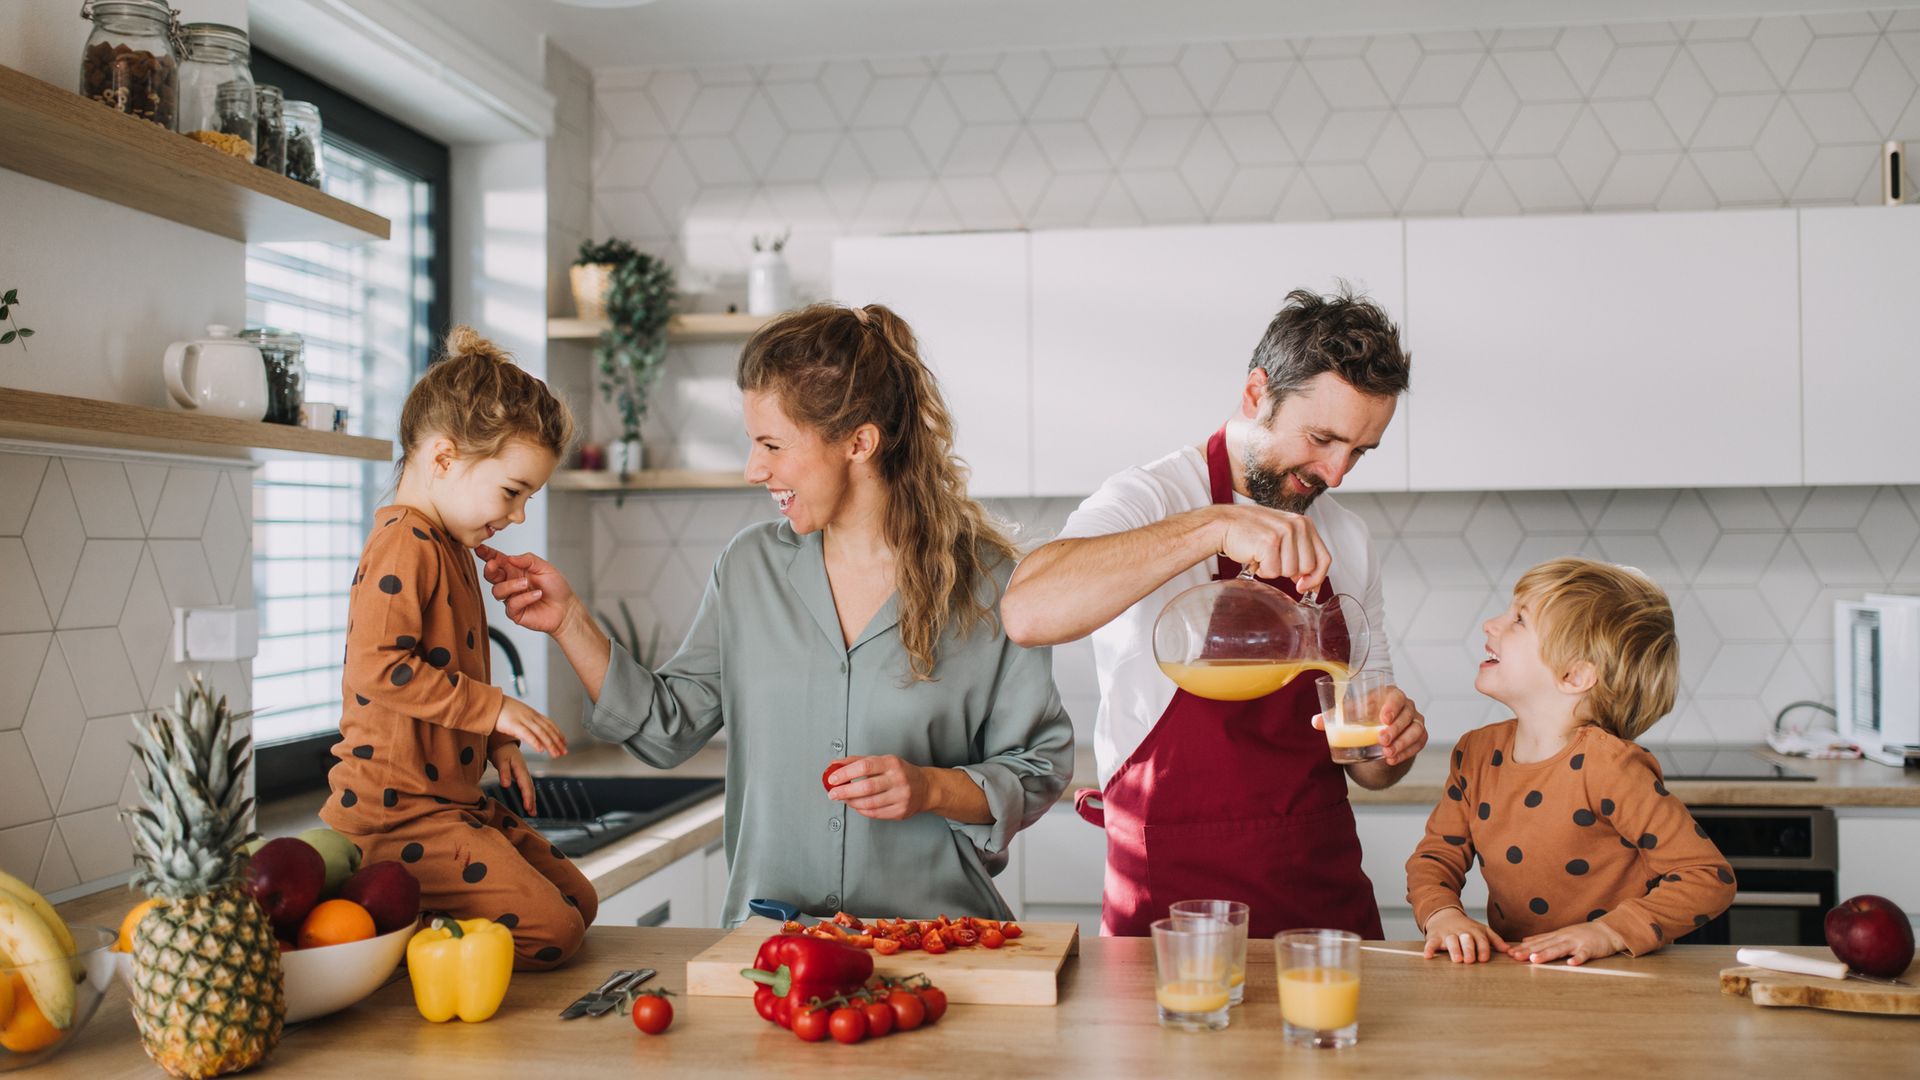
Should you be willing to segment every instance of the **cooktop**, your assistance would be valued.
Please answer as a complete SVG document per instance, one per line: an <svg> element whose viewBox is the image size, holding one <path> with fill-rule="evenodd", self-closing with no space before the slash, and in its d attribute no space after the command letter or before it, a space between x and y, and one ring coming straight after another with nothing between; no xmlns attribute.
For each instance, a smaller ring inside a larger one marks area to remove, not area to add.
<svg viewBox="0 0 1920 1080"><path fill-rule="evenodd" d="M1813 776L1774 763L1747 749L1710 746L1667 745L1660 747L1650 747L1661 768L1665 780L1750 780L1813 781Z"/></svg>

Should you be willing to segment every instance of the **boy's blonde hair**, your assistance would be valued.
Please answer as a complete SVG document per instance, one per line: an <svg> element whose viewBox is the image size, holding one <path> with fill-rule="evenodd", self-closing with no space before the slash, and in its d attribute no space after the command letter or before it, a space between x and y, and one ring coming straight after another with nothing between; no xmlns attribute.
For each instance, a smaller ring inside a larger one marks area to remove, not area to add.
<svg viewBox="0 0 1920 1080"><path fill-rule="evenodd" d="M1583 558L1565 557L1544 562L1527 571L1515 585L1515 599L1532 610L1543 662L1559 676L1583 660L1593 665L1596 681L1581 703L1579 718L1623 739L1634 740L1674 707L1678 678L1678 645L1671 605L1662 589L1639 570Z"/></svg>
<svg viewBox="0 0 1920 1080"><path fill-rule="evenodd" d="M508 441L518 439L549 450L558 458L564 458L575 436L575 422L569 407L549 390L546 384L514 363L510 354L468 326L455 326L445 340L443 357L433 362L408 395L399 422L400 459L397 471L403 472L408 457L429 435L443 435L452 441L463 458L485 459L497 455Z"/></svg>

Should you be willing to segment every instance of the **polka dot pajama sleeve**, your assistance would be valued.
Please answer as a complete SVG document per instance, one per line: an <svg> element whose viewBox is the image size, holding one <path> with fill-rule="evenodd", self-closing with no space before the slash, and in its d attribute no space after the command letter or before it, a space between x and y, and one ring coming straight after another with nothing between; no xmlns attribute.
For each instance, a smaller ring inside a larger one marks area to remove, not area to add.
<svg viewBox="0 0 1920 1080"><path fill-rule="evenodd" d="M1616 776L1605 786L1615 793L1611 820L1621 846L1637 848L1646 869L1645 896L1622 900L1598 920L1620 934L1632 956L1650 952L1707 923L1731 905L1736 880L1728 862L1694 820L1682 801L1669 793L1650 754L1636 745L1618 759Z"/></svg>
<svg viewBox="0 0 1920 1080"><path fill-rule="evenodd" d="M1425 834L1407 864L1408 896L1417 924L1424 930L1427 922L1435 913L1448 907L1463 907L1461 892L1472 866L1474 848L1472 843L1468 804L1464 797L1465 778L1461 770L1467 740L1463 738L1450 755L1446 793L1430 815Z"/></svg>

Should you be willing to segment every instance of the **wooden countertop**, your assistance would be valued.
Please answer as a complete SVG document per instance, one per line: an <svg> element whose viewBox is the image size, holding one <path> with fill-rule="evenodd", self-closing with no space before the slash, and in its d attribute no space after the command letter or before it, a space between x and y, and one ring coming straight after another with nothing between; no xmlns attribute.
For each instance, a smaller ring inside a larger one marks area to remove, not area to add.
<svg viewBox="0 0 1920 1080"><path fill-rule="evenodd" d="M1144 939L1089 939L1062 972L1062 1003L1055 1007L955 1006L937 1026L853 1046L807 1044L759 1019L746 999L673 997L674 1025L663 1037L641 1036L623 1016L561 1022L556 1012L616 968L648 966L661 972L652 985L684 991L686 961L722 936L718 930L594 928L581 955L558 973L516 973L503 1010L484 1025L430 1024L418 1016L403 974L356 1007L291 1029L268 1063L274 1077L382 1076L458 1080L564 1069L569 1077L653 1075L847 1077L1269 1076L1303 1068L1317 1075L1391 1075L1402 1080L1484 1074L1552 1077L1913 1075L1920 1021L1757 1006L1718 990L1717 971L1735 964L1731 947L1679 946L1636 960L1613 958L1593 966L1651 977L1621 977L1500 962L1469 967L1389 953L1364 952L1359 1045L1344 1051L1308 1051L1283 1044L1271 945L1255 941L1249 953L1247 999L1222 1033L1186 1034L1162 1030L1154 1017L1152 944ZM56 1062L57 1074L107 1080L158 1075L140 1047L123 988L117 983L91 1023Z"/></svg>

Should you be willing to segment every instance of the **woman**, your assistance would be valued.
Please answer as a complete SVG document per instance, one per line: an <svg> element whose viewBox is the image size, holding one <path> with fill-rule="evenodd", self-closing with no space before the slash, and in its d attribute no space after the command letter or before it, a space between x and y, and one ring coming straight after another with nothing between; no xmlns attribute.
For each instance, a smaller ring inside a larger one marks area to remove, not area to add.
<svg viewBox="0 0 1920 1080"><path fill-rule="evenodd" d="M1010 916L991 879L1005 864L1010 839L1053 806L1070 777L1073 734L1052 682L1049 651L1021 649L1006 638L995 609L1013 565L1012 546L966 492L947 409L906 323L886 308L815 305L772 322L746 343L737 372L751 449L745 478L768 489L783 518L743 530L716 561L692 628L677 654L653 672L610 643L560 574L541 559L482 550L488 580L516 623L553 635L587 688L587 729L656 767L674 767L727 727L726 846L731 872L722 918L731 927L746 919L748 897L786 900L813 914Z"/></svg>

